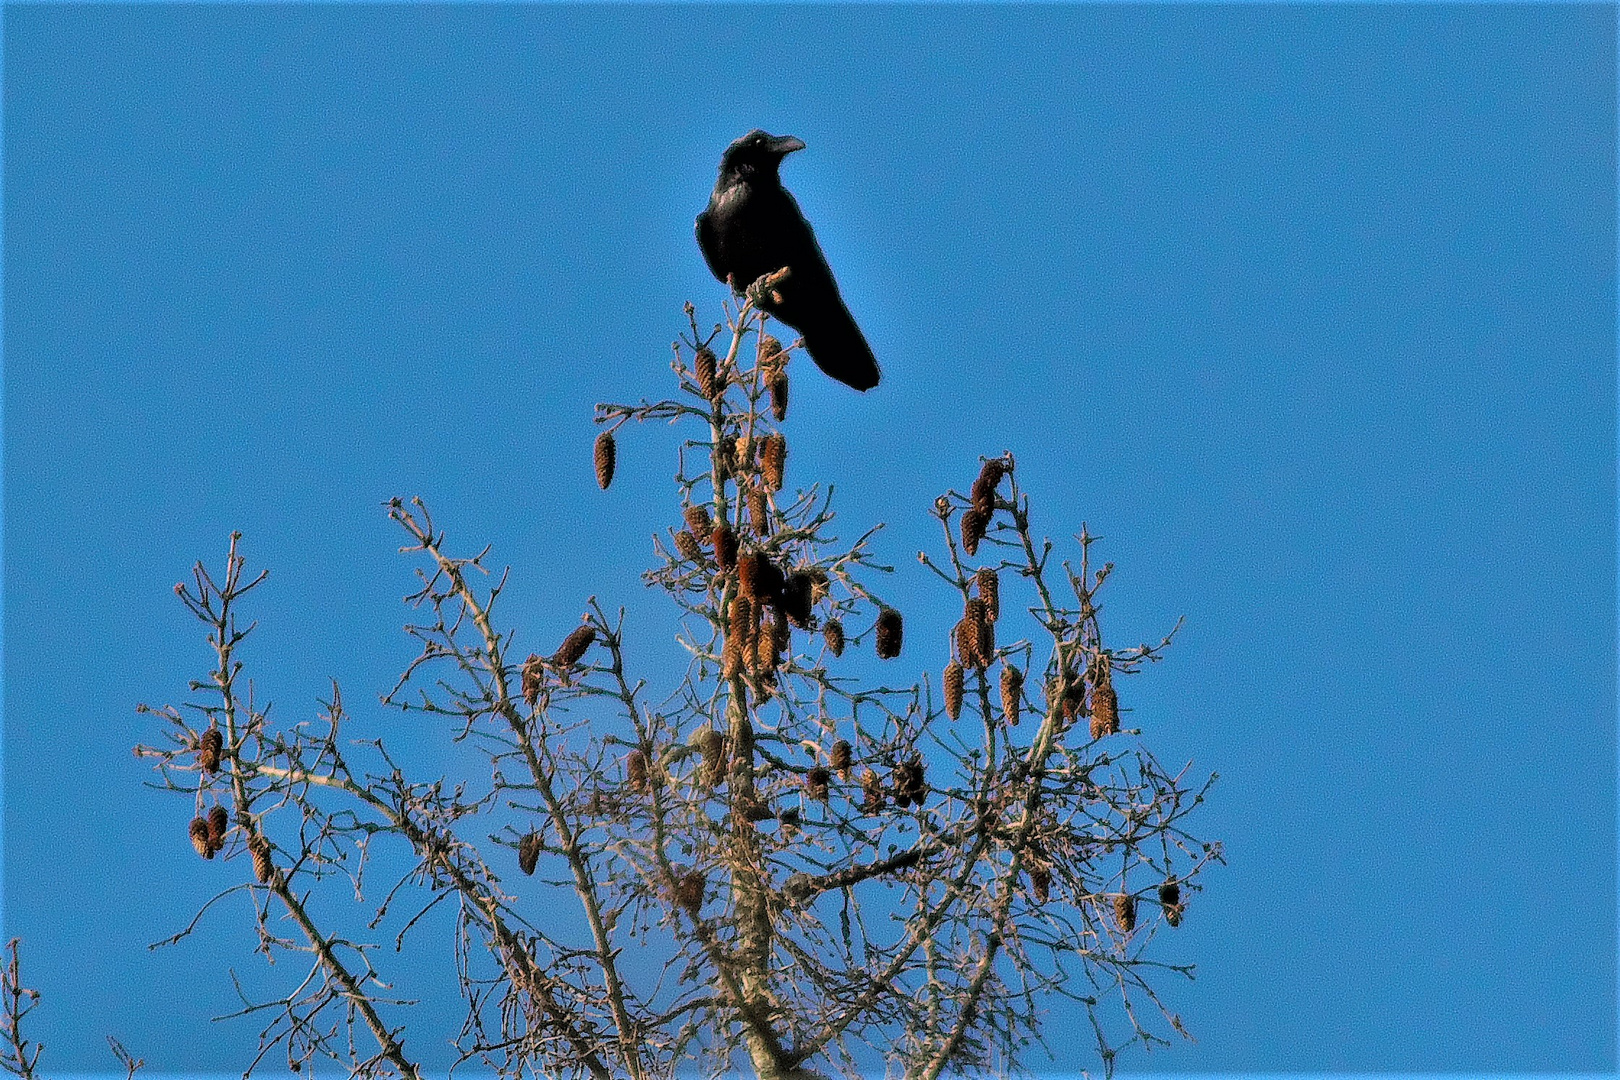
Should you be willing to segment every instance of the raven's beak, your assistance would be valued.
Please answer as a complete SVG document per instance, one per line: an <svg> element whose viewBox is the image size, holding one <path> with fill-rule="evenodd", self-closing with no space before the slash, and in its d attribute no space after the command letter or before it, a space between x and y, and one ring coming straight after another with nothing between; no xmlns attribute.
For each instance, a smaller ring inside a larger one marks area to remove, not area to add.
<svg viewBox="0 0 1620 1080"><path fill-rule="evenodd" d="M807 145L801 140L792 136L778 136L772 138L768 148L773 152L781 157L792 152L804 149Z"/></svg>

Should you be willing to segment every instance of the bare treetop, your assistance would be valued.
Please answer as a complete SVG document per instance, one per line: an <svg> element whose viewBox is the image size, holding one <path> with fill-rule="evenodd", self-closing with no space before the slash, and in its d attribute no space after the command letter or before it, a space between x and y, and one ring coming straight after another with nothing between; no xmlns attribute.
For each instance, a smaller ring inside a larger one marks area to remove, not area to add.
<svg viewBox="0 0 1620 1080"><path fill-rule="evenodd" d="M316 924L307 898L336 878L360 894L370 844L403 844L416 865L376 902L375 928L397 908L408 932L425 910L454 901L466 1013L459 1050L504 1075L665 1077L699 1068L714 1076L746 1065L765 1080L858 1070L880 1057L891 1073L928 1080L944 1072L1024 1070L1041 1039L1043 1010L1058 996L1085 1005L1107 1070L1121 1044L1164 1040L1142 1006L1179 1031L1148 975L1192 969L1157 957L1159 927L1179 925L1203 868L1221 852L1183 829L1205 789L1154 759L1118 689L1171 643L1117 650L1103 640L1099 595L1113 564L1096 567L1084 526L1068 560L1036 533L1011 454L980 460L968 495L948 491L932 504L943 533L938 554L918 553L956 621L947 641L918 640L907 630L902 595L880 588L870 529L841 542L829 490L796 476L788 439L789 367L800 346L771 338L760 304L781 276L767 276L713 332L700 331L692 308L672 365L681 392L671 399L598 406L594 466L601 487L612 483L624 424L667 420L683 427L669 521L646 577L682 609L685 670L633 674L624 655L630 620L594 601L555 649L519 657L496 612L507 574L490 575L485 551L456 555L419 499L388 504L420 573L411 633L421 647L383 704L436 718L489 753L489 780L476 788L405 777L381 742L346 745L338 687L317 722L276 727L239 679L237 603L252 586L234 540L220 579L200 567L180 596L211 630L216 662L201 703L155 710L170 721L169 745L150 749L168 786L192 796L203 857L248 855L252 868L231 889L251 896L263 951L303 950L309 973L283 1000L245 1003L242 1013L264 1017L258 1058L280 1046L293 1066L331 1056L359 1075L419 1075L401 1034L410 1012L385 990L375 945ZM940 680L871 685L857 653L938 669ZM521 873L551 883L541 906L520 899L504 882ZM568 897L575 916L551 914Z"/></svg>

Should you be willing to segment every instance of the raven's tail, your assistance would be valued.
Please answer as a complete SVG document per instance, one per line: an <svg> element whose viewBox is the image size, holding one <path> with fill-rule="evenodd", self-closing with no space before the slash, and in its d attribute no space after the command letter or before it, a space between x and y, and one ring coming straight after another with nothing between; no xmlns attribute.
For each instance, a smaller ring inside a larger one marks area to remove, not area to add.
<svg viewBox="0 0 1620 1080"><path fill-rule="evenodd" d="M835 310L814 321L813 330L802 330L805 349L819 368L829 376L859 391L866 391L876 386L880 379L880 370L875 357L858 326L840 302Z"/></svg>

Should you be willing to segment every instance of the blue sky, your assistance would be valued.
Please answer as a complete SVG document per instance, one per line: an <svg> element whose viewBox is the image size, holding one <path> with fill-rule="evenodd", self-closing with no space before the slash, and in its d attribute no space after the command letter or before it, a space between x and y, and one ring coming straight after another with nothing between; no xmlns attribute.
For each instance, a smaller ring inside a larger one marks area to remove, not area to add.
<svg viewBox="0 0 1620 1080"><path fill-rule="evenodd" d="M671 611L639 583L654 532L675 523L670 430L622 432L619 481L600 493L588 466L594 402L663 396L684 300L712 320L722 298L690 236L726 142L756 125L806 140L784 170L885 370L883 385L862 397L800 366L790 421L793 479L833 481L849 536L878 521L911 642L940 640L951 618L913 555L938 541L927 512L936 493L971 482L979 455L1012 449L1041 526L1061 542L1085 521L1117 566L1107 616L1117 641L1153 640L1187 616L1167 661L1119 688L1160 759L1222 774L1197 830L1229 851L1163 955L1199 964L1199 980L1164 987L1198 1041L1123 1062L1130 1071L1612 1071L1615 1065L1615 15L1612 6L560 7L8 5L5 9L4 933L23 935L31 981L47 995L35 1029L55 1070L106 1069L105 1033L161 1069L238 1070L251 1054L253 1028L205 1021L233 1007L228 971L267 987L240 909L212 916L207 940L149 952L241 865L197 861L186 843L184 801L149 790L129 746L158 736L134 704L179 701L208 654L170 590L197 557L219 562L231 529L271 579L258 595L248 671L285 721L311 716L336 677L358 717L425 771L467 766L440 734L371 706L410 655L400 598L414 586L381 502L420 493L452 540L515 567L506 609L524 651L554 644L592 594L627 608L648 666L673 656ZM426 994L419 1046L450 1034L444 956L425 946L386 960L404 988ZM1095 1066L1056 1013L1057 1070ZM920 643L904 659L916 675L943 662Z"/></svg>

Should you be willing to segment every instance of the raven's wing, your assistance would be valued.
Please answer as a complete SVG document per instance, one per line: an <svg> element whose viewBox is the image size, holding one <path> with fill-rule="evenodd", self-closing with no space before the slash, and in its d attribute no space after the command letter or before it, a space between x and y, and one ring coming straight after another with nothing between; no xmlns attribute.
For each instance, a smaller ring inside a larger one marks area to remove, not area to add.
<svg viewBox="0 0 1620 1080"><path fill-rule="evenodd" d="M725 283L727 275L720 262L720 246L716 227L710 210L706 209L697 216L695 224L696 239L706 262L713 275L718 281Z"/></svg>

